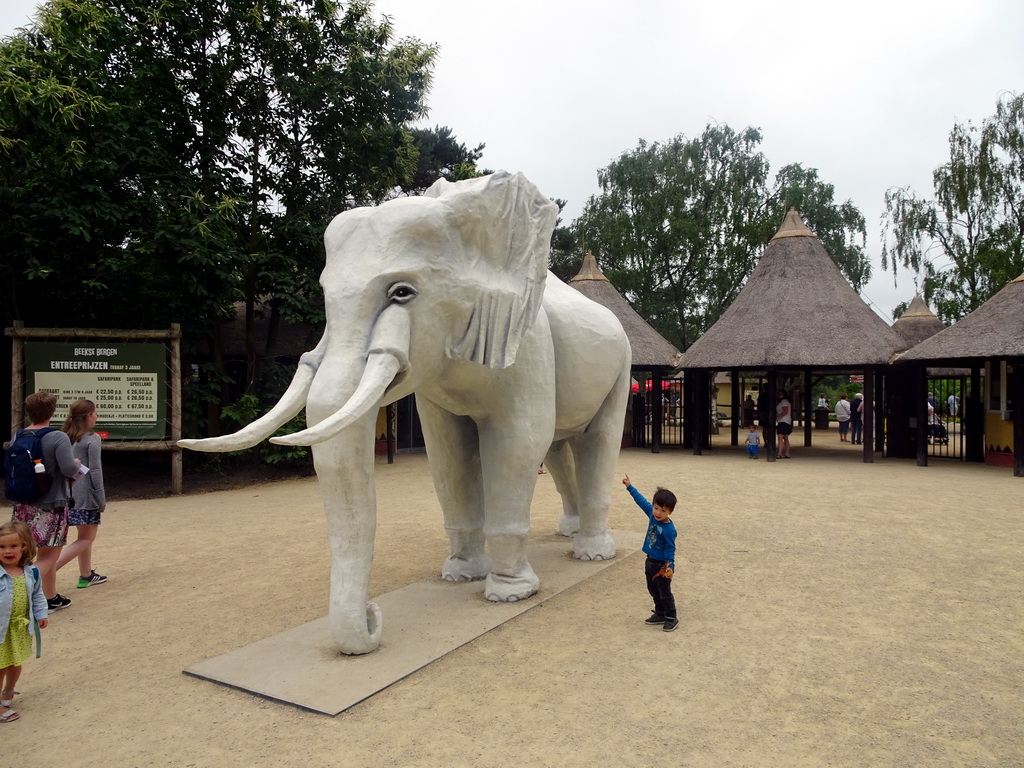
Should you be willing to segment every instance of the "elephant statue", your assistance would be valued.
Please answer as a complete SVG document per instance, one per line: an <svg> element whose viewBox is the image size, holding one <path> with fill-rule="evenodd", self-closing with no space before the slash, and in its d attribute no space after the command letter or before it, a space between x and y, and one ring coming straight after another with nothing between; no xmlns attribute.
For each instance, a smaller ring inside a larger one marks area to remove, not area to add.
<svg viewBox="0 0 1024 768"><path fill-rule="evenodd" d="M375 207L354 208L335 217L325 232L326 264L321 276L326 308L326 329L317 347L303 355L290 386L271 411L231 436L178 441L182 447L203 451L231 451L251 447L272 434L306 407L308 429L270 441L290 445L311 445L326 514L332 557L329 622L334 643L345 654L364 654L378 648L382 624L379 607L367 599L376 523L374 427L379 408L414 392L433 477L452 549L442 568L442 578L451 581L486 579L484 594L491 601L521 601L538 591L539 581L527 558L530 508L540 464L544 461L562 497L561 533L573 536L573 556L587 561L614 557L615 545L606 525L630 382L631 350L616 316L547 272L547 259L557 208L521 174L499 173L455 183L439 180L421 197L397 198Z"/></svg>

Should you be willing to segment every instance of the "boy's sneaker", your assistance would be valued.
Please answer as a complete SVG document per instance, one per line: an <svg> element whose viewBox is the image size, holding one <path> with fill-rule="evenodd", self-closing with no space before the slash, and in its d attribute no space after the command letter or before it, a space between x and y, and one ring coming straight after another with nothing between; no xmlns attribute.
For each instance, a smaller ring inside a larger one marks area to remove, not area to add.
<svg viewBox="0 0 1024 768"><path fill-rule="evenodd" d="M667 621L666 617L659 615L653 612L650 617L645 620L645 624L652 625L663 624Z"/></svg>
<svg viewBox="0 0 1024 768"><path fill-rule="evenodd" d="M677 618L668 618L664 620L664 624L663 631L670 632L676 629L679 623Z"/></svg>
<svg viewBox="0 0 1024 768"><path fill-rule="evenodd" d="M48 609L48 613L52 613L56 611L61 610L68 607L72 604L71 600L57 593L52 599L47 599Z"/></svg>
<svg viewBox="0 0 1024 768"><path fill-rule="evenodd" d="M101 575L92 570L88 577L80 577L77 588L86 588L90 586L104 583L107 581L107 577Z"/></svg>

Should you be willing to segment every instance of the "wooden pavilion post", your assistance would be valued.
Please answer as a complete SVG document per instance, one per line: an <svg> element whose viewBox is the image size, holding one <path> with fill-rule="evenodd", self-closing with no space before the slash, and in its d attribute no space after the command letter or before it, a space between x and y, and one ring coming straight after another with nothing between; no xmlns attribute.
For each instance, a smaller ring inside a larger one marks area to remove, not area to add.
<svg viewBox="0 0 1024 768"><path fill-rule="evenodd" d="M813 410L812 394L812 371L809 367L804 370L804 394L802 407L803 409L804 447L812 447Z"/></svg>
<svg viewBox="0 0 1024 768"><path fill-rule="evenodd" d="M734 446L738 445L739 423L741 418L742 401L741 403L742 391L740 373L737 369L733 369L730 373L732 403L730 437L730 445Z"/></svg>
<svg viewBox="0 0 1024 768"><path fill-rule="evenodd" d="M1014 477L1024 477L1024 358L1018 357L1007 360L1007 367L1012 366L1013 372L1012 383L1007 391L1012 395L1013 417L1013 436L1014 440L1013 457Z"/></svg>
<svg viewBox="0 0 1024 768"><path fill-rule="evenodd" d="M695 372L694 381L694 396L695 408L692 450L694 455L702 455L709 433L710 389L708 383L712 372L707 369L700 369Z"/></svg>
<svg viewBox="0 0 1024 768"><path fill-rule="evenodd" d="M875 387L872 402L872 408L874 431L874 450L880 452L885 451L887 402L888 392L888 379L886 373L881 369L877 369L874 376Z"/></svg>
<svg viewBox="0 0 1024 768"><path fill-rule="evenodd" d="M699 373L697 369L683 370L683 436L682 445L683 449L692 449L694 441L694 432L696 428L697 403L696 390L696 382Z"/></svg>
<svg viewBox="0 0 1024 768"><path fill-rule="evenodd" d="M925 363L915 364L914 378L915 410L917 417L916 449L918 466L928 466L928 450L927 433L928 429L927 418L927 403L926 399L927 387L927 372Z"/></svg>
<svg viewBox="0 0 1024 768"><path fill-rule="evenodd" d="M767 422L764 426L764 433L767 461L772 462L776 461L777 453L775 412L777 397L777 372L773 369L768 369L766 376L768 391L768 408L760 411L767 415Z"/></svg>
<svg viewBox="0 0 1024 768"><path fill-rule="evenodd" d="M965 460L971 462L984 462L984 407L982 399L981 364L974 363L971 368L970 384L968 395L964 400L964 408L961 418L962 429L966 426Z"/></svg>
<svg viewBox="0 0 1024 768"><path fill-rule="evenodd" d="M664 410L662 402L662 374L661 370L656 370L652 372L651 386L652 410L651 428L652 442L652 453L660 453L662 438L662 426L664 415Z"/></svg>
<svg viewBox="0 0 1024 768"><path fill-rule="evenodd" d="M862 417L863 433L862 437L863 449L863 463L874 463L874 421L873 417L874 387L875 370L873 366L867 366L864 371L864 382L862 406Z"/></svg>

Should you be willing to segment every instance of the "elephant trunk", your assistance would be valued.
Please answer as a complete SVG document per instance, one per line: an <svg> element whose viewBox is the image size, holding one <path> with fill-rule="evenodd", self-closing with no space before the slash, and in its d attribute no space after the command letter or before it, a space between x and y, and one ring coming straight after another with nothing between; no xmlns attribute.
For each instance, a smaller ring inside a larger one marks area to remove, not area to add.
<svg viewBox="0 0 1024 768"><path fill-rule="evenodd" d="M326 332L315 349L302 355L295 374L288 388L274 407L265 415L233 434L207 439L184 439L178 441L178 445L184 448L206 452L220 452L240 450L255 446L293 418L305 407L307 396L314 378L324 357L327 346Z"/></svg>
<svg viewBox="0 0 1024 768"><path fill-rule="evenodd" d="M373 448L376 412L371 412L351 425L346 434L316 446L313 453L323 499L332 558L328 620L333 642L341 653L355 655L369 653L379 646L382 628L381 612L377 604L368 602L369 584L376 526L376 505L374 479L374 453Z"/></svg>
<svg viewBox="0 0 1024 768"><path fill-rule="evenodd" d="M380 607L368 601L376 522L376 504L374 480L374 444L377 412L387 388L407 369L410 332L409 316L400 305L386 308L377 319L365 359L350 361L336 359L329 353L311 390L307 412L313 427L296 434L272 440L277 443L314 446L313 453L324 505L332 555L331 585L328 617L332 638L337 648L344 654L365 654L379 647L382 625Z"/></svg>

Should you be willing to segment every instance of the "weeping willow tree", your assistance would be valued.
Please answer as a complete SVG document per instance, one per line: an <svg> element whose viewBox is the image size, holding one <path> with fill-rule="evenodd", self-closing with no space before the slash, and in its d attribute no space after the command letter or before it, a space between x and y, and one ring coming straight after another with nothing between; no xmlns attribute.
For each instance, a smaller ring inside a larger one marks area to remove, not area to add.
<svg viewBox="0 0 1024 768"><path fill-rule="evenodd" d="M952 323L980 306L1012 279L1024 272L1022 237L1024 230L1024 96L1008 93L998 100L995 114L976 127L970 123L955 123L949 135L949 160L933 171L933 197L925 198L909 188L893 188L885 194L882 265L896 277L900 268L910 271L925 298L944 322Z"/></svg>

